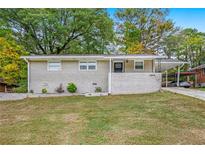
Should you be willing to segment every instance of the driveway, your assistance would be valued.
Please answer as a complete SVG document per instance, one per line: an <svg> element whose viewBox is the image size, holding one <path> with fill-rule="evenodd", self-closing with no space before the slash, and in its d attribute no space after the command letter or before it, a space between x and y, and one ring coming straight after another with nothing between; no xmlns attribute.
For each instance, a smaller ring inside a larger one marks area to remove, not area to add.
<svg viewBox="0 0 205 154"><path fill-rule="evenodd" d="M27 94L23 94L22 92L22 94L18 93L0 93L0 101L15 100L19 100L23 99L27 97Z"/></svg>
<svg viewBox="0 0 205 154"><path fill-rule="evenodd" d="M181 88L177 87L168 87L166 88L161 88L164 90L176 93L185 95L189 96L203 100L205 100L205 92L203 91L193 89L183 88L179 87Z"/></svg>

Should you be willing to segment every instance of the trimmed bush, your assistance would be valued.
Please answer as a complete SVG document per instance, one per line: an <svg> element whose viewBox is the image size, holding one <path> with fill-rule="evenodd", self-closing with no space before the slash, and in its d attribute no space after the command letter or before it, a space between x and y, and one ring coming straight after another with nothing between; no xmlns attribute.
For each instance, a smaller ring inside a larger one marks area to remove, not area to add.
<svg viewBox="0 0 205 154"><path fill-rule="evenodd" d="M46 94L47 93L47 89L45 88L43 88L42 91L43 94Z"/></svg>
<svg viewBox="0 0 205 154"><path fill-rule="evenodd" d="M16 93L27 93L27 80L21 80L18 85L18 87L13 88L12 91Z"/></svg>
<svg viewBox="0 0 205 154"><path fill-rule="evenodd" d="M27 87L25 86L19 86L21 87L13 88L13 92L18 93L27 93Z"/></svg>
<svg viewBox="0 0 205 154"><path fill-rule="evenodd" d="M67 87L67 91L71 93L75 93L77 90L77 88L75 84L73 83L68 83Z"/></svg>
<svg viewBox="0 0 205 154"><path fill-rule="evenodd" d="M102 88L100 87L96 87L95 90L95 92L102 92Z"/></svg>

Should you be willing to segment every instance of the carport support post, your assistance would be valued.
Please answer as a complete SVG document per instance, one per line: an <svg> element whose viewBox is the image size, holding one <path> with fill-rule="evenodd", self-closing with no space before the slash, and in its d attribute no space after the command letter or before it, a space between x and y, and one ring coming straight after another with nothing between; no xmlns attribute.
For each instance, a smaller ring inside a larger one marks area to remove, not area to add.
<svg viewBox="0 0 205 154"><path fill-rule="evenodd" d="M180 74L180 66L178 66L177 81L177 87L179 87Z"/></svg>
<svg viewBox="0 0 205 154"><path fill-rule="evenodd" d="M168 86L168 82L167 84L168 80L168 74L167 70L165 71L166 77L166 87Z"/></svg>
<svg viewBox="0 0 205 154"><path fill-rule="evenodd" d="M195 74L194 76L195 82L194 80L195 84L194 87L198 87L197 81L198 83L197 78L197 74Z"/></svg>

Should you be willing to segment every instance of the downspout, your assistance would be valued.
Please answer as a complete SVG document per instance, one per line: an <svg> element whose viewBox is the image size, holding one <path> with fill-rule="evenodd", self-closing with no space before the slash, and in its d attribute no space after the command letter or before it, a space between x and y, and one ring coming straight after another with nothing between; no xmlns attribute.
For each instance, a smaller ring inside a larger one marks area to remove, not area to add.
<svg viewBox="0 0 205 154"><path fill-rule="evenodd" d="M27 65L27 91L29 94L30 90L30 65L29 61L25 58L22 58L26 61Z"/></svg>
<svg viewBox="0 0 205 154"><path fill-rule="evenodd" d="M165 70L166 76L166 87L168 87L168 73L167 66L165 64L166 68L166 72Z"/></svg>
<svg viewBox="0 0 205 154"><path fill-rule="evenodd" d="M166 75L165 73L166 77L165 76L166 79L166 87L168 87L168 71L167 70L165 71Z"/></svg>
<svg viewBox="0 0 205 154"><path fill-rule="evenodd" d="M109 70L108 83L108 93L111 94L111 86L112 82L111 84L112 80L112 62L110 57L109 64Z"/></svg>
<svg viewBox="0 0 205 154"><path fill-rule="evenodd" d="M152 72L155 73L156 72L155 69L155 59L153 59L152 64Z"/></svg>

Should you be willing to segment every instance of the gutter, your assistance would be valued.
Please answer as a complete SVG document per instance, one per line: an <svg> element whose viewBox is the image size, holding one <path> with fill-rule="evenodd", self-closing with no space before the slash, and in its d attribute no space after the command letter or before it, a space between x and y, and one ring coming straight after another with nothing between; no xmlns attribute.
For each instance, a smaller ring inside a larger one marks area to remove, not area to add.
<svg viewBox="0 0 205 154"><path fill-rule="evenodd" d="M107 56L103 55L85 55L71 56L67 55L63 56L53 56L49 55L51 56L45 55L47 56L21 56L21 58L26 59L24 58L28 59L35 60L39 59L37 60L53 59L100 59L104 60L102 59L107 59L109 60L110 58L115 59L162 59L166 58L166 56L150 55L105 55Z"/></svg>

